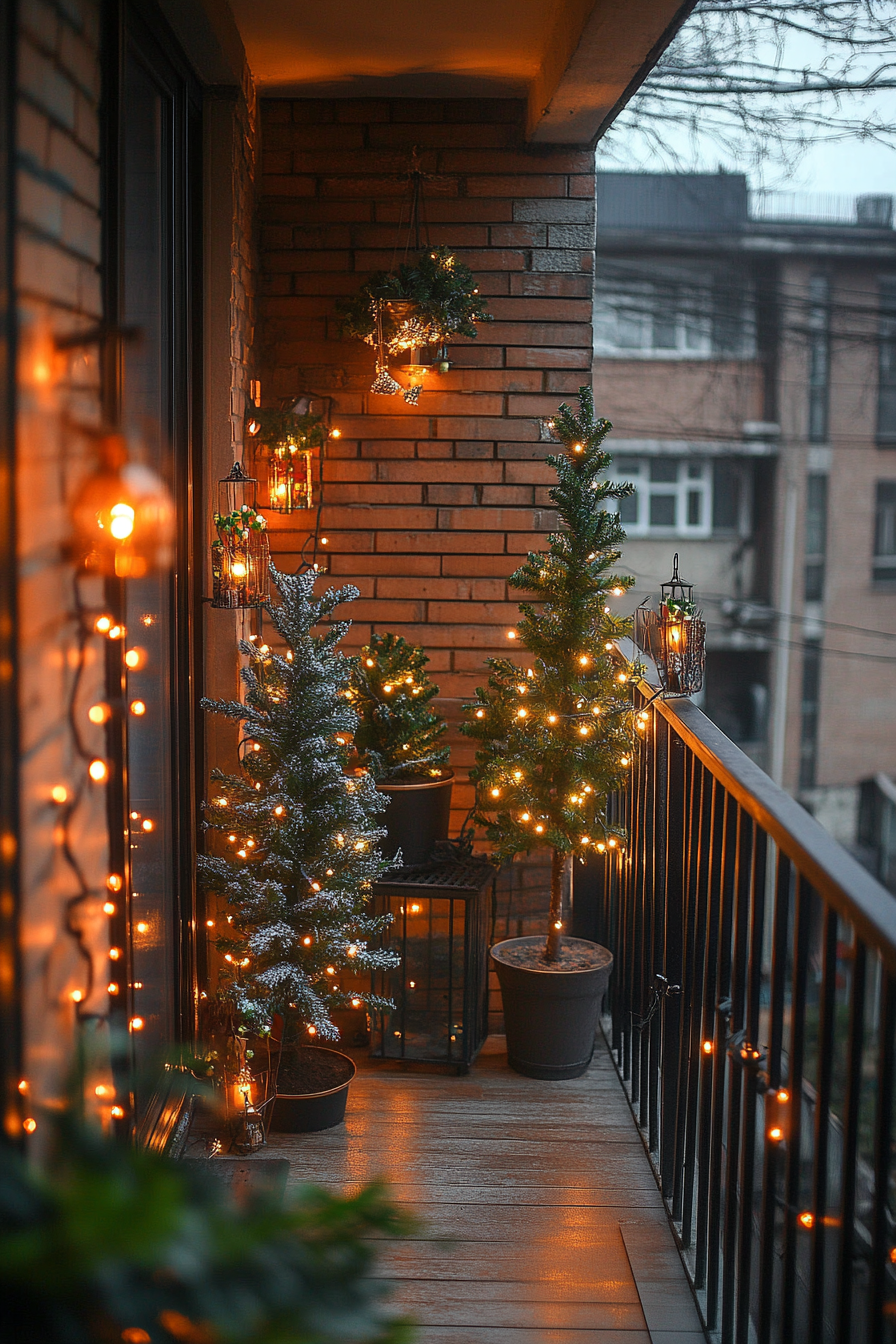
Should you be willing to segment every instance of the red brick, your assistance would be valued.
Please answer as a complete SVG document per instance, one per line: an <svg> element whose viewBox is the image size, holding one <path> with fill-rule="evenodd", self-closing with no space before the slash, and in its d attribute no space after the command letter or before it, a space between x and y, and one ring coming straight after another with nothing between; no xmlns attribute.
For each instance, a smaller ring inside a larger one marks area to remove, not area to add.
<svg viewBox="0 0 896 1344"><path fill-rule="evenodd" d="M445 244L453 248L470 247L486 247L489 241L487 225L481 224L455 224L431 227L428 231L430 244L434 245ZM396 229L394 224L366 224L354 227L353 236L354 247L372 249L378 248L388 249L391 254L394 250L396 238Z"/></svg>
<svg viewBox="0 0 896 1344"><path fill-rule="evenodd" d="M441 171L471 174L493 174L497 171L522 175L524 184L518 192L501 194L529 195L533 190L530 174L542 176L592 171L594 164L593 153L557 148L545 149L533 147L528 150L499 154L478 152L475 148L445 149L439 157ZM556 194L565 195L565 187ZM533 194L541 194L536 186Z"/></svg>
<svg viewBox="0 0 896 1344"><path fill-rule="evenodd" d="M429 437L430 420L408 409L409 413L405 416L372 413L362 417L340 416L340 425L345 435L365 440L363 447L369 446L366 441L377 440L393 440L416 439ZM373 403L391 402L391 398L371 396Z"/></svg>
<svg viewBox="0 0 896 1344"><path fill-rule="evenodd" d="M557 401L556 396L544 396L512 395L508 398L508 413L512 415L528 415L542 417L550 417L557 409Z"/></svg>
<svg viewBox="0 0 896 1344"><path fill-rule="evenodd" d="M510 291L511 295L530 296L584 298L591 300L593 283L589 274L543 273L515 274L510 276Z"/></svg>
<svg viewBox="0 0 896 1344"><path fill-rule="evenodd" d="M533 526L531 510L508 508L486 508L481 506L473 509L463 508L443 508L438 510L438 528L449 530L459 530L483 528L498 532L514 529L526 529Z"/></svg>
<svg viewBox="0 0 896 1344"><path fill-rule="evenodd" d="M266 130L264 139L265 147L275 150L350 150L364 148L364 132L362 126L342 124L315 125L291 123L287 125L272 125ZM333 160L331 155L330 168L332 172Z"/></svg>
<svg viewBox="0 0 896 1344"><path fill-rule="evenodd" d="M592 336L590 323L549 323L527 322L522 323L496 322L483 329L482 338L490 343L511 346L533 346L541 344L545 346L566 345L592 348Z"/></svg>
<svg viewBox="0 0 896 1344"><path fill-rule="evenodd" d="M453 446L450 441L431 440L417 442L417 456L421 459L450 459L453 454Z"/></svg>
<svg viewBox="0 0 896 1344"><path fill-rule="evenodd" d="M479 416L501 416L504 410L504 396L500 393L478 392L472 396L461 392L453 395L449 392L441 392L434 390L425 395L426 409L433 415L441 417L450 416L463 416L472 412ZM421 398L420 407L422 408L424 398Z"/></svg>
<svg viewBox="0 0 896 1344"><path fill-rule="evenodd" d="M565 197L567 193L567 178L563 175L522 176L502 175L500 176L480 176L472 177L467 180L467 195L471 197Z"/></svg>
<svg viewBox="0 0 896 1344"><path fill-rule="evenodd" d="M265 126L290 122L292 114L292 105L289 99L265 99L260 103L261 119Z"/></svg>
<svg viewBox="0 0 896 1344"><path fill-rule="evenodd" d="M490 243L496 247L544 247L547 243L547 227L543 225L529 224L497 225L490 230Z"/></svg>
<svg viewBox="0 0 896 1344"><path fill-rule="evenodd" d="M272 152L265 152L262 157L262 172L264 176L281 175L289 175L292 171L292 154L288 151L276 151Z"/></svg>
<svg viewBox="0 0 896 1344"><path fill-rule="evenodd" d="M573 198L577 197L586 199L590 203L595 201L596 183L594 174L581 174L570 177L569 186L569 196Z"/></svg>
<svg viewBox="0 0 896 1344"><path fill-rule="evenodd" d="M502 367L503 362L503 350L499 347L463 343L450 346L449 353L452 367L465 368L463 367L490 368ZM482 327L481 330L488 331L489 327Z"/></svg>
<svg viewBox="0 0 896 1344"><path fill-rule="evenodd" d="M506 460L542 460L558 446L540 442L531 443L509 442L502 442L497 444L497 454L499 459Z"/></svg>
<svg viewBox="0 0 896 1344"><path fill-rule="evenodd" d="M367 552L374 550L375 533L371 531L363 531L353 530L338 532L328 525L325 535L329 537L328 554ZM329 518L329 511L324 509L324 521L326 526Z"/></svg>
<svg viewBox="0 0 896 1344"><path fill-rule="evenodd" d="M292 115L291 120L296 123L304 123L323 124L332 122L336 119L335 114L335 102L331 99L292 99L291 104Z"/></svg>
<svg viewBox="0 0 896 1344"><path fill-rule="evenodd" d="M398 624L391 627L395 633L400 635L410 642L420 644L427 648L455 648L460 647L477 648L492 652L506 654L506 627L468 624L452 624L429 623L417 625Z"/></svg>
<svg viewBox="0 0 896 1344"><path fill-rule="evenodd" d="M483 487L481 503L484 506L493 505L500 506L519 505L523 506L527 505L531 506L533 502L533 491L530 485L490 485ZM437 502L432 499L432 488L429 490L429 502Z"/></svg>
<svg viewBox="0 0 896 1344"><path fill-rule="evenodd" d="M391 627L395 623L426 621L427 615L423 601L398 601L384 600L378 597L370 601L359 601L353 604L351 611L353 619L366 620ZM407 598L409 592L413 592L412 585L409 581L404 586L403 597Z"/></svg>
<svg viewBox="0 0 896 1344"><path fill-rule="evenodd" d="M302 197L316 195L316 183L313 178L305 176L296 176L289 174L270 174L262 177L262 189L266 195Z"/></svg>
<svg viewBox="0 0 896 1344"><path fill-rule="evenodd" d="M335 114L338 121L363 123L389 121L391 113L391 105L389 101L384 99L346 99L335 101Z"/></svg>
<svg viewBox="0 0 896 1344"><path fill-rule="evenodd" d="M427 600L485 601L502 599L504 595L504 581L497 579L475 579L418 577L415 571L412 577L378 579L376 587L377 596L400 598L406 598L411 588L416 597ZM431 608L428 616L433 619Z"/></svg>
<svg viewBox="0 0 896 1344"><path fill-rule="evenodd" d="M357 460L347 461L338 461L326 460L324 468L325 481L374 481L376 477L376 464ZM329 459L332 454L333 442L327 444L327 455Z"/></svg>
<svg viewBox="0 0 896 1344"><path fill-rule="evenodd" d="M577 393L583 382L581 372L568 372L552 371L547 373L546 378L547 391L559 394Z"/></svg>
<svg viewBox="0 0 896 1344"><path fill-rule="evenodd" d="M347 251L324 251L320 250L306 251L296 249L287 251L266 251L263 260L265 268L270 271L303 272L338 271L344 273L349 269L351 262L351 253Z"/></svg>
<svg viewBox="0 0 896 1344"><path fill-rule="evenodd" d="M460 460L491 460L494 456L494 442L458 441L455 447L455 457Z"/></svg>
<svg viewBox="0 0 896 1344"><path fill-rule="evenodd" d="M414 481L433 481L449 483L499 482L502 478L502 465L496 462L466 462L440 461L436 463L417 461L411 462L382 462L377 467L377 480Z"/></svg>
<svg viewBox="0 0 896 1344"><path fill-rule="evenodd" d="M471 370L453 368L450 372L432 381L430 385L434 389L477 391L499 391L534 392L542 390L542 373L499 369Z"/></svg>
<svg viewBox="0 0 896 1344"><path fill-rule="evenodd" d="M377 440L370 442L362 442L361 447L361 454L363 458L378 459L403 459L414 458L415 448L412 440Z"/></svg>
<svg viewBox="0 0 896 1344"><path fill-rule="evenodd" d="M504 467L505 479L508 483L519 484L550 484L556 480L556 474L553 469L543 462L535 461L525 463L508 461ZM546 444L543 449L547 453L555 450ZM555 446L559 451L560 445Z"/></svg>
<svg viewBox="0 0 896 1344"><path fill-rule="evenodd" d="M462 437L472 440L494 440L507 431L507 423L506 419L482 418L471 415L460 418L440 417L437 423L438 427L437 432L439 437L458 439ZM521 425L518 430L521 438L535 438L537 433L534 423L531 427Z"/></svg>
<svg viewBox="0 0 896 1344"><path fill-rule="evenodd" d="M468 577L473 576L496 576L504 580L516 566L515 558L502 554L497 555L451 554L442 557L441 572L445 575Z"/></svg>
<svg viewBox="0 0 896 1344"><path fill-rule="evenodd" d="M563 198L564 193L558 193L556 199L524 199L513 201L513 217L514 221L545 223L592 223L595 217L595 203L593 195L590 200L572 200Z"/></svg>
<svg viewBox="0 0 896 1344"><path fill-rule="evenodd" d="M415 123L410 125L393 122L388 125L380 124L369 127L369 143L375 147L441 147L468 146L474 148L504 148L514 143L516 139L513 127L485 123L460 125ZM448 151L440 155L440 169L444 172L455 172L461 170L453 161L458 156ZM504 155L497 156L493 153L470 156L480 160L485 168L494 169L496 158L503 162ZM459 151L462 158L465 151Z"/></svg>
<svg viewBox="0 0 896 1344"><path fill-rule="evenodd" d="M545 546L545 534L556 528L556 522L552 523L545 522L544 530L540 532L535 532L508 534L506 540L508 555L524 555L532 551L537 552L542 550Z"/></svg>
<svg viewBox="0 0 896 1344"><path fill-rule="evenodd" d="M414 505L423 503L423 489L422 485L392 484L385 486L365 482L357 483L349 482L341 483L333 482L328 485L326 491L326 499L328 510L332 505L349 504L369 504L370 506L408 504ZM440 501L428 500L432 505Z"/></svg>
<svg viewBox="0 0 896 1344"><path fill-rule="evenodd" d="M401 575L406 577L411 565L415 574L421 576L437 576L440 572L440 557L436 555L424 555L418 554L413 556L395 555L364 554L360 556L356 555L333 556L332 574L349 575L360 573L374 575Z"/></svg>
<svg viewBox="0 0 896 1344"><path fill-rule="evenodd" d="M320 186L322 195L329 198L344 197L351 198L392 197L404 198L407 193L407 180L399 176L393 179L378 177L330 177L322 180ZM428 178L426 186L428 199L443 196L458 196L458 184L457 179L434 175Z"/></svg>
<svg viewBox="0 0 896 1344"><path fill-rule="evenodd" d="M504 298L496 298L488 305L496 320L536 322L555 321L572 321L590 324L592 308L590 300L563 298L548 298L515 296Z"/></svg>
<svg viewBox="0 0 896 1344"><path fill-rule="evenodd" d="M428 223L492 223L509 222L512 218L512 203L508 200L486 201L448 198L425 202ZM376 220L395 224L406 219L407 205L384 201L375 203Z"/></svg>
<svg viewBox="0 0 896 1344"><path fill-rule="evenodd" d="M351 528L360 524L375 524L379 529L396 528L429 528L437 526L437 512L434 508L412 507L390 507L378 505L375 512L371 512L364 506L357 508L350 507L334 508L327 506L326 515L328 528Z"/></svg>
<svg viewBox="0 0 896 1344"><path fill-rule="evenodd" d="M394 532L381 531L376 534L376 551L390 554L426 552L437 555L444 552L453 553L469 553L474 555L505 552L504 538L502 534L489 532L411 532L402 530Z"/></svg>
<svg viewBox="0 0 896 1344"><path fill-rule="evenodd" d="M300 198L295 200L283 201L262 199L259 208L259 218L265 223L286 223L294 225L310 225L328 223L351 223L371 220L373 212L373 203L362 201L339 202Z"/></svg>
<svg viewBox="0 0 896 1344"><path fill-rule="evenodd" d="M588 347L575 349L548 346L535 348L528 348L524 346L508 349L506 353L507 367L562 368L576 368L590 371L593 360L592 355L592 348L589 342Z"/></svg>
<svg viewBox="0 0 896 1344"><path fill-rule="evenodd" d="M431 484L426 487L426 503L430 505L452 505L459 506L476 504L475 486L471 485L461 485Z"/></svg>

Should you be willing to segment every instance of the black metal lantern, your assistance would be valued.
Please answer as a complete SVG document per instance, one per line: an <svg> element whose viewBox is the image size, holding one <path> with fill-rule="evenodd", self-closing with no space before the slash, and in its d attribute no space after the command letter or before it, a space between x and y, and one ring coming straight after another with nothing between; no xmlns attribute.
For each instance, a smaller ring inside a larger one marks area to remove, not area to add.
<svg viewBox="0 0 896 1344"><path fill-rule="evenodd" d="M705 625L693 599L693 585L681 581L678 570L679 556L675 553L672 578L662 585L659 612L642 605L636 611L635 642L655 662L663 694L669 696L691 696L702 690L705 664Z"/></svg>
<svg viewBox="0 0 896 1344"><path fill-rule="evenodd" d="M269 546L264 517L257 513L255 506L255 479L246 475L240 463L235 463L230 473L219 482L218 510L214 518L217 534L211 548L213 587L212 605L217 608L234 609L257 607L269 599Z"/></svg>

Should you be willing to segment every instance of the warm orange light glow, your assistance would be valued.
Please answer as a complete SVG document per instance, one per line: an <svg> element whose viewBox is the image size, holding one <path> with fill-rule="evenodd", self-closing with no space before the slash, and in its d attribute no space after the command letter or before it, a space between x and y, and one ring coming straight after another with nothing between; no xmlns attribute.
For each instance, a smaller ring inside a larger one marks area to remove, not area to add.
<svg viewBox="0 0 896 1344"><path fill-rule="evenodd" d="M106 901L103 906L103 912L108 916L114 915L116 911L116 907L114 903L110 901Z"/></svg>
<svg viewBox="0 0 896 1344"><path fill-rule="evenodd" d="M122 952L120 948L116 947L112 947L109 951L109 958L114 961L116 961L121 958Z"/></svg>
<svg viewBox="0 0 896 1344"><path fill-rule="evenodd" d="M145 819L142 823L142 828L144 832L152 832L154 829L154 822L150 819Z"/></svg>
<svg viewBox="0 0 896 1344"><path fill-rule="evenodd" d="M347 950L347 954L350 958L356 956L358 949L356 945L353 944L348 946Z"/></svg>
<svg viewBox="0 0 896 1344"><path fill-rule="evenodd" d="M779 1142L783 1137L783 1132L781 1128L776 1126L768 1130L768 1135L769 1139L775 1142Z"/></svg>
<svg viewBox="0 0 896 1344"><path fill-rule="evenodd" d="M118 892L122 889L123 883L122 877L118 873L108 874L106 881L106 885L109 890L114 892Z"/></svg>
<svg viewBox="0 0 896 1344"><path fill-rule="evenodd" d="M18 1082L17 1087L19 1092L24 1095L28 1092L29 1085L26 1079L23 1079Z"/></svg>
<svg viewBox="0 0 896 1344"><path fill-rule="evenodd" d="M104 703L98 703L90 707L88 711L88 718L90 722L99 725L106 723L111 715L110 707Z"/></svg>
<svg viewBox="0 0 896 1344"><path fill-rule="evenodd" d="M136 925L136 931L141 934L146 934L149 930L149 924L144 921L139 921Z"/></svg>
<svg viewBox="0 0 896 1344"><path fill-rule="evenodd" d="M351 1003L352 1007L357 1008L361 1006L362 1001L357 998L352 998Z"/></svg>
<svg viewBox="0 0 896 1344"><path fill-rule="evenodd" d="M317 1029L313 1025L309 1025L307 1029L307 1033L312 1036L317 1035Z"/></svg>
<svg viewBox="0 0 896 1344"><path fill-rule="evenodd" d="M537 824L535 828L536 833L543 833L545 827L541 824Z"/></svg>
<svg viewBox="0 0 896 1344"><path fill-rule="evenodd" d="M806 1211L798 1214L798 1221L801 1226L810 1231L814 1225L814 1215L810 1212Z"/></svg>
<svg viewBox="0 0 896 1344"><path fill-rule="evenodd" d="M98 758L91 761L88 770L90 778L96 782L102 782L107 778L108 770L106 763Z"/></svg>
<svg viewBox="0 0 896 1344"><path fill-rule="evenodd" d="M111 628L113 623L111 618L107 615L102 615L96 619L94 626L95 631L99 633L107 633Z"/></svg>
<svg viewBox="0 0 896 1344"><path fill-rule="evenodd" d="M84 995L80 989L76 989L70 992L70 998L75 1004L82 1002Z"/></svg>
<svg viewBox="0 0 896 1344"><path fill-rule="evenodd" d="M33 1134L37 1128L37 1123L35 1119L31 1117L29 1117L23 1120L23 1128L27 1134Z"/></svg>
<svg viewBox="0 0 896 1344"><path fill-rule="evenodd" d="M125 1113L124 1109L119 1105L115 1105L111 1107L110 1114L113 1119L120 1119L124 1117Z"/></svg>
<svg viewBox="0 0 896 1344"><path fill-rule="evenodd" d="M57 785L52 788L51 793L52 800L59 805L64 804L68 798L68 789L63 785Z"/></svg>
<svg viewBox="0 0 896 1344"><path fill-rule="evenodd" d="M486 712L482 709L476 710L476 717L480 719L484 718Z"/></svg>
<svg viewBox="0 0 896 1344"><path fill-rule="evenodd" d="M132 715L139 717L143 716L146 711L146 704L141 700L137 699L132 701L129 708Z"/></svg>
<svg viewBox="0 0 896 1344"><path fill-rule="evenodd" d="M132 670L138 669L142 664L144 660L144 650L135 647L126 652L124 660L127 667Z"/></svg>
<svg viewBox="0 0 896 1344"><path fill-rule="evenodd" d="M213 928L215 925L215 921L212 919L206 919L206 926L209 928Z"/></svg>
<svg viewBox="0 0 896 1344"><path fill-rule="evenodd" d="M514 630L507 630L507 638L514 641L517 637L517 632Z"/></svg>
<svg viewBox="0 0 896 1344"><path fill-rule="evenodd" d="M342 434L341 430L337 428L331 428L329 436L332 438L337 439L341 438Z"/></svg>
<svg viewBox="0 0 896 1344"><path fill-rule="evenodd" d="M111 1087L104 1084L100 1084L95 1087L95 1095L100 1098L114 1096L114 1089Z"/></svg>
<svg viewBox="0 0 896 1344"><path fill-rule="evenodd" d="M310 936L306 936L302 939L303 945L307 946L311 945L313 940Z"/></svg>
<svg viewBox="0 0 896 1344"><path fill-rule="evenodd" d="M776 1097L777 1101L781 1103L789 1102L790 1096L788 1090L783 1088L778 1090Z"/></svg>
<svg viewBox="0 0 896 1344"><path fill-rule="evenodd" d="M497 798L500 796L501 790L497 788L493 788L490 792L492 797Z"/></svg>
<svg viewBox="0 0 896 1344"><path fill-rule="evenodd" d="M131 1031L141 1031L145 1025L143 1017L136 1016L130 1020L129 1027Z"/></svg>
<svg viewBox="0 0 896 1344"><path fill-rule="evenodd" d="M119 992L119 985L115 982L110 982L107 986L107 993L112 996L116 996Z"/></svg>
<svg viewBox="0 0 896 1344"><path fill-rule="evenodd" d="M710 1040L704 1040L702 1044L702 1049L705 1054L712 1054L713 1050L713 1042Z"/></svg>

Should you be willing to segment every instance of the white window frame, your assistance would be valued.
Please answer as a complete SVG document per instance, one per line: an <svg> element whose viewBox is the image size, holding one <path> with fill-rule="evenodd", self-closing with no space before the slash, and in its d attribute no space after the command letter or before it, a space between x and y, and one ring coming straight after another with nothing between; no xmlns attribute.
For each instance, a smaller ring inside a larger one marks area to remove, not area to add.
<svg viewBox="0 0 896 1344"><path fill-rule="evenodd" d="M634 498L636 505L636 520L622 522L628 538L671 538L710 539L713 533L713 477L712 460L706 459L659 457L632 457L621 453L609 470L609 478L616 481L628 481L637 486ZM651 522L651 499L670 497L675 499L675 525L666 525ZM676 467L675 481L651 481L651 465L655 463L663 463L667 468ZM690 495L698 495L700 519L697 523L688 523ZM621 502L625 512L628 501L613 501L615 512Z"/></svg>
<svg viewBox="0 0 896 1344"><path fill-rule="evenodd" d="M686 281L661 285L646 281L633 281L623 286L602 287L599 283L595 294L594 317L594 354L638 359L705 360L712 357L712 292L710 288ZM639 344L624 344L620 338L622 325L627 321L641 330ZM657 331L662 324L673 330L674 344L657 344Z"/></svg>

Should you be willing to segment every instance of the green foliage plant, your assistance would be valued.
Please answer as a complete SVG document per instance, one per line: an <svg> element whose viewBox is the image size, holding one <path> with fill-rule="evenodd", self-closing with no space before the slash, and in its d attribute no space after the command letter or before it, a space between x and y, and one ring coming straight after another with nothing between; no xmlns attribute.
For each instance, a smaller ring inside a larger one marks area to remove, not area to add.
<svg viewBox="0 0 896 1344"><path fill-rule="evenodd" d="M221 839L216 852L199 856L200 879L229 909L225 933L217 941L222 961L220 992L238 1024L263 1033L276 1013L284 1016L285 1039L316 1040L339 1039L331 1012L356 1000L357 991L343 984L344 977L397 963L394 955L375 946L384 921L369 912L372 884L387 865L377 845L386 833L376 822L386 804L369 772L346 775L351 736L359 720L346 698L351 663L337 648L351 622L330 619L336 607L359 596L352 586L314 596L315 571L289 576L271 567L271 577L282 601L265 609L285 648L281 654L256 639L238 645L248 664L242 669L245 701L202 701L204 709L242 723L240 774L212 771L213 797L204 805L206 830ZM387 1002L365 994L368 1008L389 1007Z"/></svg>
<svg viewBox="0 0 896 1344"><path fill-rule="evenodd" d="M383 635L374 634L359 656L352 660L351 684L347 695L359 719L353 743L362 764L378 783L440 775L451 750L441 740L447 730L447 723L429 706L440 690L428 677L426 666L429 660L423 648L412 645L399 636L389 633Z"/></svg>
<svg viewBox="0 0 896 1344"><path fill-rule="evenodd" d="M485 300L479 294L473 274L447 247L439 246L426 250L410 263L402 263L396 271L375 273L354 297L338 304L343 336L377 344L377 307L383 300L407 300L414 304L413 340L401 322L383 311L383 338L391 354L415 345L442 345L459 336L473 338L477 336L477 323L491 320Z"/></svg>
<svg viewBox="0 0 896 1344"><path fill-rule="evenodd" d="M293 446L303 449L319 449L328 439L328 431L322 417L313 413L297 414L290 410L251 407L246 416L247 433L254 446L270 451L282 446ZM256 425L254 432L249 428Z"/></svg>
<svg viewBox="0 0 896 1344"><path fill-rule="evenodd" d="M412 1338L411 1326L390 1314L373 1274L376 1233L399 1237L410 1230L408 1220L387 1202L381 1187L369 1186L348 1200L305 1186L287 1204L263 1192L237 1205L225 1184L198 1162L180 1162L107 1137L69 1113L41 1116L40 1131L51 1138L40 1167L6 1144L0 1147L0 1344L281 1344L399 1344Z"/></svg>
<svg viewBox="0 0 896 1344"><path fill-rule="evenodd" d="M600 445L612 425L594 416L591 388L581 387L578 416L564 403L551 425L564 450L547 458L559 478L549 494L559 513L561 530L547 536L548 550L530 555L508 581L535 598L520 604L521 620L508 637L531 657L526 667L507 658L490 658L488 687L477 689L477 702L468 706L463 731L478 741L476 764L470 775L477 787L476 817L502 860L542 846L552 850L551 901L544 960L555 963L561 955L563 867L569 858L620 846L624 835L608 821L608 799L627 782L632 753L633 711L627 683L637 669L613 656L614 641L630 632L631 619L615 615L609 603L632 586L635 579L614 573L624 535L617 513L605 505L632 493L633 486L605 478L611 458Z"/></svg>

